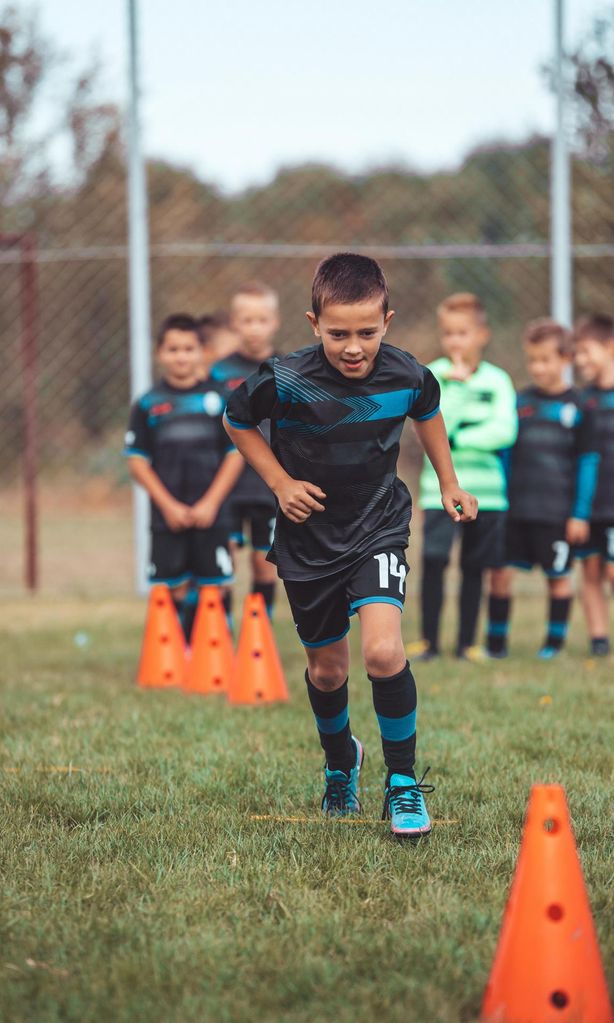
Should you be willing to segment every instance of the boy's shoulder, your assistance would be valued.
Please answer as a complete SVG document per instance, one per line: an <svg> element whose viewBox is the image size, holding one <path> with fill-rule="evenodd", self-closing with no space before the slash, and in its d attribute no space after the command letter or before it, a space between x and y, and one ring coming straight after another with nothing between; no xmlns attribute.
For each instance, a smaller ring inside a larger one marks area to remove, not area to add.
<svg viewBox="0 0 614 1023"><path fill-rule="evenodd" d="M137 397L134 401L134 405L138 406L145 411L152 409L157 404L167 400L172 391L162 378L154 383L150 389Z"/></svg>
<svg viewBox="0 0 614 1023"><path fill-rule="evenodd" d="M479 365L478 369L474 375L477 377L478 375L483 379L491 380L493 383L508 384L513 387L511 376L503 368L492 363L486 360L482 360Z"/></svg>

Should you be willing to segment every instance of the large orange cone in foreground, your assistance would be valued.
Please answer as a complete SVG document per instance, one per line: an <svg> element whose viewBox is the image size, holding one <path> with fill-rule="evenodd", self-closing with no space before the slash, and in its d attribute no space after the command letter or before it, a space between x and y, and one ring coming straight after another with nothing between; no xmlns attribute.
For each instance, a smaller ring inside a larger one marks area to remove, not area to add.
<svg viewBox="0 0 614 1023"><path fill-rule="evenodd" d="M569 816L564 790L560 785L535 785L531 791L519 857L504 917L495 959L483 1001L481 1023L612 1023L612 1013L595 930Z"/></svg>
<svg viewBox="0 0 614 1023"><path fill-rule="evenodd" d="M168 587L163 584L155 584L151 590L148 605L146 623L140 660L137 676L139 686L156 688L178 686L183 684L185 672L185 641L174 604Z"/></svg>
<svg viewBox="0 0 614 1023"><path fill-rule="evenodd" d="M288 691L282 667L262 594L248 594L244 601L243 616L237 654L228 694L231 703L252 704L267 702L283 701L288 699Z"/></svg>
<svg viewBox="0 0 614 1023"><path fill-rule="evenodd" d="M214 586L206 586L201 589L192 635L191 657L188 661L184 689L191 692L206 694L227 691L233 667L234 657L231 637L226 620L219 589Z"/></svg>

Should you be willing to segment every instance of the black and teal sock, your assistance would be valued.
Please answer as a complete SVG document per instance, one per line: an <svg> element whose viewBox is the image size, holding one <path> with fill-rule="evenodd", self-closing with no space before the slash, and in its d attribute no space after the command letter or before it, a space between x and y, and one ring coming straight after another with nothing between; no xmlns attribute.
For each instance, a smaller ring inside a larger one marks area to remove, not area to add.
<svg viewBox="0 0 614 1023"><path fill-rule="evenodd" d="M349 721L348 700L348 685L347 678L342 686L333 691L324 691L315 687L309 677L308 671L305 671L305 679L310 703L315 717L321 745L324 752L328 769L332 771L342 771L348 774L355 765L356 755L356 748L352 738Z"/></svg>
<svg viewBox="0 0 614 1023"><path fill-rule="evenodd" d="M457 648L457 655L462 654L464 650L474 645L481 600L482 588L482 572L472 572L464 570L462 577L459 599L459 630Z"/></svg>
<svg viewBox="0 0 614 1023"><path fill-rule="evenodd" d="M415 759L417 694L415 681L408 662L405 667L395 675L387 677L376 677L369 675L372 686L373 703L379 725L384 759L388 772L388 780L393 773L415 777L414 770Z"/></svg>
<svg viewBox="0 0 614 1023"><path fill-rule="evenodd" d="M187 643L191 642L193 626L198 605L199 595L199 587L190 587L185 596L179 599L173 596L173 600L182 629Z"/></svg>
<svg viewBox="0 0 614 1023"><path fill-rule="evenodd" d="M546 638L543 646L556 650L560 650L564 645L567 633L569 616L571 607L572 597L562 598L550 597L549 604L549 618Z"/></svg>
<svg viewBox="0 0 614 1023"><path fill-rule="evenodd" d="M222 593L221 599L225 614L229 630L232 632L234 624L233 613L233 598L232 591L228 590Z"/></svg>
<svg viewBox="0 0 614 1023"><path fill-rule="evenodd" d="M488 623L486 639L486 647L488 652L496 657L507 653L507 646L511 608L511 598L490 596L488 604Z"/></svg>
<svg viewBox="0 0 614 1023"><path fill-rule="evenodd" d="M252 593L260 593L263 597L269 619L272 620L275 599L276 585L275 583L264 583L254 582L252 589Z"/></svg>
<svg viewBox="0 0 614 1023"><path fill-rule="evenodd" d="M446 562L436 558L424 558L422 566L421 595L422 635L427 642L431 651L436 654L439 649L439 629L443 598L443 585Z"/></svg>
<svg viewBox="0 0 614 1023"><path fill-rule="evenodd" d="M610 651L610 643L608 637L592 637L590 642L591 646L591 655L598 657L604 657L609 655Z"/></svg>

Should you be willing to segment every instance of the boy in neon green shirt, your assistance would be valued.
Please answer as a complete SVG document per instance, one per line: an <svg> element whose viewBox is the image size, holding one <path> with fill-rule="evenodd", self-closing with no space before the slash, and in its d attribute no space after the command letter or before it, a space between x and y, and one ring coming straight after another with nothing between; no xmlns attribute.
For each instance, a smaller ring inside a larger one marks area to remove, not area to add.
<svg viewBox="0 0 614 1023"><path fill-rule="evenodd" d="M505 514L508 507L505 468L502 453L515 442L517 431L515 391L508 373L482 359L483 350L490 338L485 311L479 299L471 293L458 293L447 298L437 310L443 356L429 365L441 387L441 406L447 428L454 465L461 485L479 499L479 517L474 521L457 527L442 510L436 476L430 465L425 462L420 481L420 505L424 510L423 565L421 595L423 641L420 645L420 657L428 661L439 654L439 628L443 598L444 577L454 539L460 534L462 578L459 603L459 622L456 655L462 658L470 657L474 643L482 589L482 576L485 569L501 567L504 562Z"/></svg>

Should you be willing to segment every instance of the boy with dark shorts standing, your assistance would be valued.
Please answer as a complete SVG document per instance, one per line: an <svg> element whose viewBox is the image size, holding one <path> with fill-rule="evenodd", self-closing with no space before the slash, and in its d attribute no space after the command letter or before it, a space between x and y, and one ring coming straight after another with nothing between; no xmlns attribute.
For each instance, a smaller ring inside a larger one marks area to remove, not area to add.
<svg viewBox="0 0 614 1023"><path fill-rule="evenodd" d="M443 355L428 366L441 386L441 405L447 428L454 466L462 486L475 494L479 502L480 514L477 520L455 525L439 506L438 481L431 465L426 461L420 479L420 505L424 510L424 526L421 593L423 640L412 647L423 661L439 656L439 631L444 592L444 576L454 541L460 534L461 546L460 565L461 569L456 656L463 659L473 659L483 653L474 647L482 590L483 572L489 568L500 568L504 565L505 515L508 506L506 475L501 453L515 441L517 428L514 387L507 373L483 359L483 351L490 338L485 310L477 296L470 293L458 293L448 297L437 309Z"/></svg>
<svg viewBox="0 0 614 1023"><path fill-rule="evenodd" d="M230 324L238 339L237 351L212 366L212 379L225 386L228 396L254 372L264 360L273 355L273 339L279 328L278 294L266 284L255 281L244 285L232 296L230 308ZM238 480L230 499L231 532L230 537L232 545L241 548L246 544L245 530L249 530L249 538L252 549L251 558L252 592L262 594L270 618L273 613L277 575L274 565L265 559L272 543L276 511L275 500L270 490L251 466L247 465ZM269 422L263 421L259 428L268 443L270 436Z"/></svg>
<svg viewBox="0 0 614 1023"><path fill-rule="evenodd" d="M611 649L608 634L608 613L606 588L614 589L614 320L610 315L597 314L581 318L574 327L575 364L581 378L587 386L584 394L585 406L595 417L596 447L600 457L598 481L590 522L590 534L586 543L577 550L577 557L583 561L583 582L582 597L590 640L590 652L595 657L607 656Z"/></svg>
<svg viewBox="0 0 614 1023"><path fill-rule="evenodd" d="M431 789L414 772L416 737L416 685L402 646L401 623L407 568L405 559L412 499L395 472L404 420L411 417L440 482L442 506L454 521L472 521L477 513L476 499L459 488L451 461L445 428L439 409L439 387L433 375L409 354L382 342L393 313L388 308L388 289L382 270L372 258L345 252L324 260L318 267L312 286L312 312L307 314L319 343L282 358L273 357L232 394L225 413L228 433L275 494L279 505L273 548L269 556L277 565L307 657L306 685L326 761L323 811L332 816L360 812L358 785L364 750L351 732L348 713L349 617L356 612L360 622L363 661L370 679L386 767L384 812L396 836L414 838L431 831L423 794ZM271 447L263 440L256 424L271 419Z"/></svg>
<svg viewBox="0 0 614 1023"><path fill-rule="evenodd" d="M222 423L224 392L219 384L203 377L203 346L196 319L184 314L174 314L165 320L159 331L156 347L156 361L162 372L162 379L132 405L125 441L125 450L131 475L150 495L152 508L150 580L169 585L188 643L198 599L198 587L207 584L226 585L232 582L232 566L228 545L228 527L223 515L223 504L242 470L243 460L228 442Z"/></svg>
<svg viewBox="0 0 614 1023"><path fill-rule="evenodd" d="M527 368L532 384L518 393L519 434L510 456L509 503L506 538L506 568L492 572L486 648L490 657L501 658L506 656L514 568L529 570L535 565L541 567L547 579L549 606L546 636L537 656L549 660L557 656L564 646L572 598L570 575L575 546L587 541L599 460L595 445L593 415L586 410L580 392L568 384L573 349L571 335L563 326L550 319L539 319L528 324L523 337Z"/></svg>

